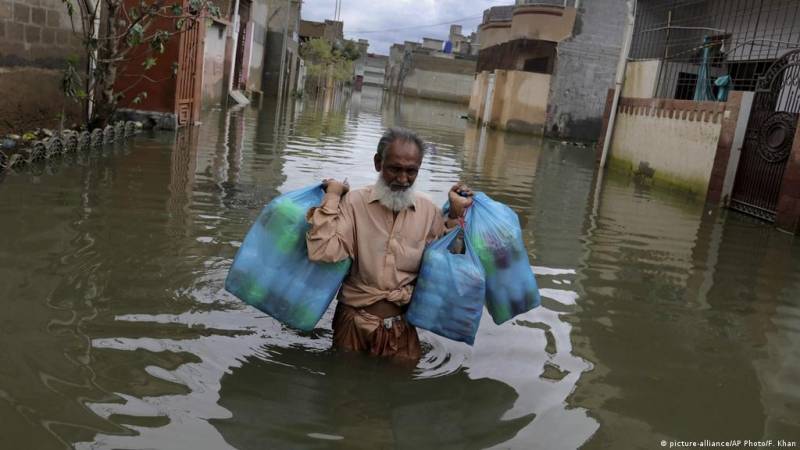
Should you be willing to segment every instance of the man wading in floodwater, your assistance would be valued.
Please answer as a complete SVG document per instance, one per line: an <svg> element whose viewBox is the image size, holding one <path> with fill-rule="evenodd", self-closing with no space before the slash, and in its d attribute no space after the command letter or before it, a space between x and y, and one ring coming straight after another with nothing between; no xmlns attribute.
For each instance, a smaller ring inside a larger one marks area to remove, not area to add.
<svg viewBox="0 0 800 450"><path fill-rule="evenodd" d="M307 235L309 260L324 262L337 262L349 257L353 261L351 269L341 288L333 321L333 348L416 361L422 356L416 329L405 321L403 314L410 301L426 244L438 238L454 227L472 201L472 191L462 183L454 184L449 193L450 207L448 219L429 199L415 193L413 186L424 156L424 143L410 130L391 128L381 138L373 161L379 175L375 185L349 192L348 183L329 179L323 182L326 192L320 206L309 210L307 218L312 227Z"/></svg>

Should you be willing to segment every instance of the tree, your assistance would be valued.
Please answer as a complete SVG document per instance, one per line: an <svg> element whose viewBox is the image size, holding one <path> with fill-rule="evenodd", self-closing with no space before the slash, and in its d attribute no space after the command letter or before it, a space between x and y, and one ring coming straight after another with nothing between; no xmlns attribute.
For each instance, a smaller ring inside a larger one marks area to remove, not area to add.
<svg viewBox="0 0 800 450"><path fill-rule="evenodd" d="M352 62L360 57L360 53L356 44L351 41L337 42L332 46L327 40L319 38L309 40L302 44L301 49L301 54L308 63L307 72L311 78L316 80L317 86L321 86L323 77L330 77L336 81L348 81L352 77L353 69Z"/></svg>
<svg viewBox="0 0 800 450"><path fill-rule="evenodd" d="M132 104L140 103L147 96L147 92L141 85L142 81L159 82L148 75L149 71L159 63L158 56L163 54L170 39L198 25L199 20L205 20L210 16L219 17L219 8L208 0L173 0L179 3L171 3L166 0L62 0L73 23L73 31L81 35L86 55L69 57L62 81L62 89L66 95L78 101L92 103L91 116L85 118L90 129L105 126L111 119L121 99L133 95ZM143 58L141 69L130 75L131 80L121 90L116 89L118 78L126 75L122 67L133 58L134 53ZM77 67L82 60L89 68L86 78L81 78L81 71ZM173 62L172 76L177 75L177 62Z"/></svg>

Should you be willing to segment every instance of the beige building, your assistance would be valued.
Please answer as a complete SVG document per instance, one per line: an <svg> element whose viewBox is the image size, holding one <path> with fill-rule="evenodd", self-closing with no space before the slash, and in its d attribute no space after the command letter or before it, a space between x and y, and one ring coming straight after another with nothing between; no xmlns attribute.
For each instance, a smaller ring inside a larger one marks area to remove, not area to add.
<svg viewBox="0 0 800 450"><path fill-rule="evenodd" d="M403 95L468 104L469 102L476 66L476 57L468 54L444 53L444 40L424 38L422 43L407 41L402 44L395 44L391 47L385 71L385 88Z"/></svg>
<svg viewBox="0 0 800 450"><path fill-rule="evenodd" d="M477 34L478 51L477 72L470 99L469 115L475 120L496 128L580 140L596 140L600 132L607 88L612 87L621 44L626 5L620 0L599 0L582 3L578 0L542 1L534 2L519 1L513 5L492 7L486 10Z"/></svg>
<svg viewBox="0 0 800 450"><path fill-rule="evenodd" d="M364 85L374 86L383 88L385 79L385 71L388 60L388 56L369 53L366 55L363 80Z"/></svg>

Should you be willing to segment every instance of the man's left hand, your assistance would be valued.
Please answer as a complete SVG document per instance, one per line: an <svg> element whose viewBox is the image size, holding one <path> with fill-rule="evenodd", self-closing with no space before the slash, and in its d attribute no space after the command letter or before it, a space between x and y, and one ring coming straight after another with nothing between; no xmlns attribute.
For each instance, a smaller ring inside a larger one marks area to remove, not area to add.
<svg viewBox="0 0 800 450"><path fill-rule="evenodd" d="M473 191L464 183L458 181L450 190L448 195L450 204L449 214L450 218L456 218L463 217L468 207L471 206L472 202Z"/></svg>

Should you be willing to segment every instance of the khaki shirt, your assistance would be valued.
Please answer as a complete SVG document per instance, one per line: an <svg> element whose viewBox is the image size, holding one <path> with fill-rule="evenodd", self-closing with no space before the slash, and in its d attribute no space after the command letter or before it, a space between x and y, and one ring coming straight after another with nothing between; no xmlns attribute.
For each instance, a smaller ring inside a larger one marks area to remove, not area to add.
<svg viewBox="0 0 800 450"><path fill-rule="evenodd" d="M399 212L395 219L393 211L379 203L372 186L348 192L341 200L337 194L325 194L320 206L309 210L307 218L312 227L306 236L309 257L312 261L337 262L349 257L353 260L350 273L344 281L338 296L340 301L354 307L364 307L381 300L387 300L398 305L404 305L410 302L414 282L417 278L425 245L443 235L448 230L441 210L427 198L418 194L413 205Z"/></svg>

